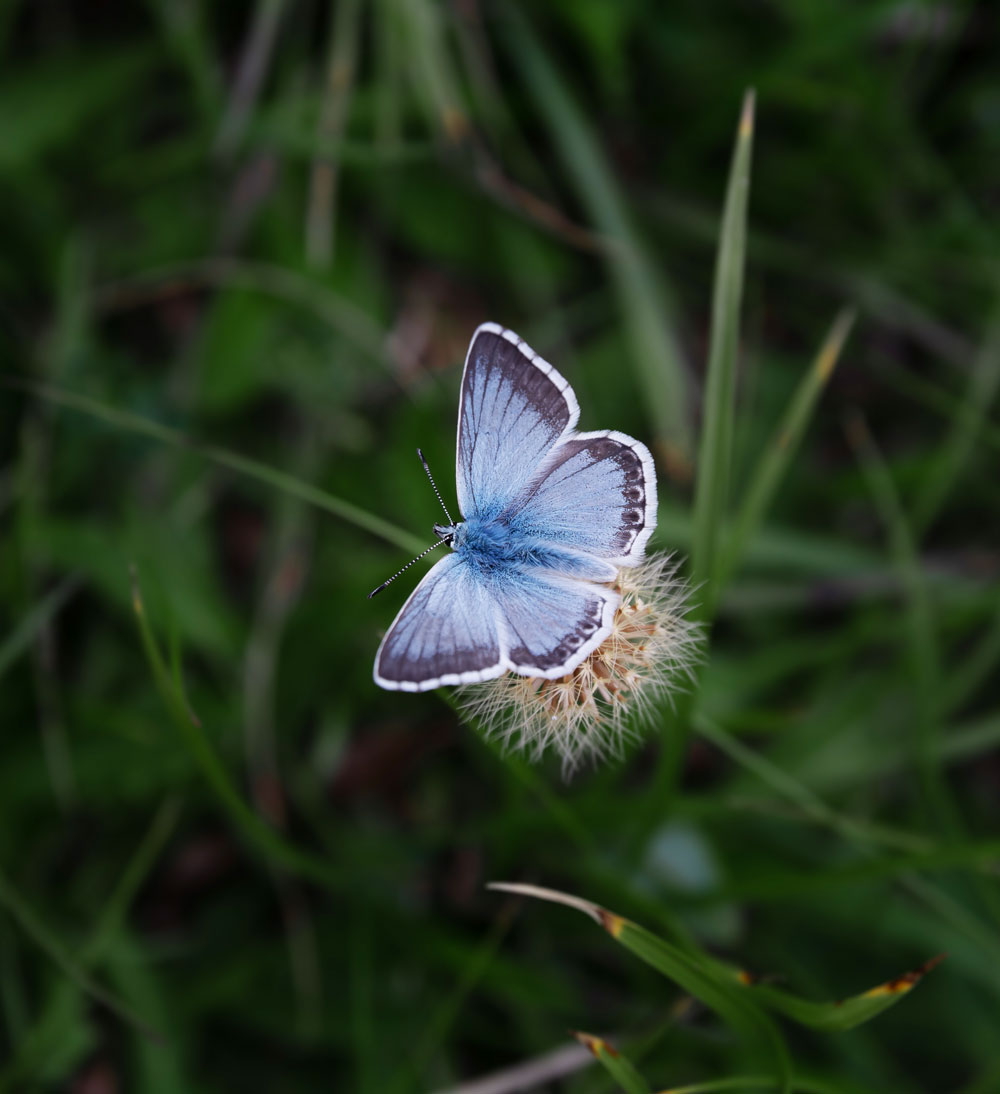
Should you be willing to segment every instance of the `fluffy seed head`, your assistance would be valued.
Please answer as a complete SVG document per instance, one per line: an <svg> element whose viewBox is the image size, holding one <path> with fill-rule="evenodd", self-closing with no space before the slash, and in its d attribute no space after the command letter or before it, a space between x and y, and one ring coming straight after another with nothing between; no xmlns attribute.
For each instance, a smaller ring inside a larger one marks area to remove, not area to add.
<svg viewBox="0 0 1000 1094"><path fill-rule="evenodd" d="M677 564L668 556L651 556L634 568L621 568L614 584L621 597L610 635L573 672L554 680L508 673L491 681L461 686L457 691L460 706L488 735L501 741L505 747L524 750L535 760L550 746L562 757L564 772L570 772L582 761L620 755L624 745L688 678L699 648L700 628L686 618L688 587L677 575Z"/></svg>

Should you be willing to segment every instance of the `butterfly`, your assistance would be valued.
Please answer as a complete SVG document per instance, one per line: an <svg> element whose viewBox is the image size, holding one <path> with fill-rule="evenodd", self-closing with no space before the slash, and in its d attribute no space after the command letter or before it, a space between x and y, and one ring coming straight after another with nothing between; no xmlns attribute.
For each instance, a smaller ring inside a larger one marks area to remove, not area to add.
<svg viewBox="0 0 1000 1094"><path fill-rule="evenodd" d="M657 521L657 491L653 460L645 445L618 431L576 432L580 408L570 383L513 332L489 321L475 330L465 362L460 395L456 465L457 494L462 520L434 526L438 545L452 550L423 577L385 634L375 657L374 681L383 688L413 692L492 679L506 672L551 679L567 675L606 639L621 599L612 585L620 568L639 564Z"/></svg>

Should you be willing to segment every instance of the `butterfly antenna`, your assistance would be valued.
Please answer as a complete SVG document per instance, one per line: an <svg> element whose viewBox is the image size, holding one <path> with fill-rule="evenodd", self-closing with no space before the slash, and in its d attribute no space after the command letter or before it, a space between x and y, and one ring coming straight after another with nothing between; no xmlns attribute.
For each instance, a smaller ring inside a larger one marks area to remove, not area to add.
<svg viewBox="0 0 1000 1094"><path fill-rule="evenodd" d="M384 589L414 564L435 549L441 546L446 541L442 539L433 544L409 562L396 573L367 595L369 600Z"/></svg>
<svg viewBox="0 0 1000 1094"><path fill-rule="evenodd" d="M421 461L429 479L433 489L448 519L449 524L454 524L441 495L434 480L427 461L419 447L417 453Z"/></svg>

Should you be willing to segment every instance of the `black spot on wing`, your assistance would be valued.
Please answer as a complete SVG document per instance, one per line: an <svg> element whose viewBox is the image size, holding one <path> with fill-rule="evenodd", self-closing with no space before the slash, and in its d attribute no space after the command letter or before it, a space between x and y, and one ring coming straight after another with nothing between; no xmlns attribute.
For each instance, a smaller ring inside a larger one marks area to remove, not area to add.
<svg viewBox="0 0 1000 1094"><path fill-rule="evenodd" d="M603 522L610 517L618 522L612 528L608 545L612 554L627 554L647 523L647 494L646 469L640 455L632 447L613 437L600 435L589 437L571 437L560 444L526 490L510 507L515 512L529 505L536 495L551 496L547 491L562 490L575 480L586 479L597 464L609 463L614 469L614 485L611 496L597 496ZM567 466L572 461L577 465L571 471ZM586 460L575 459L583 453Z"/></svg>
<svg viewBox="0 0 1000 1094"><path fill-rule="evenodd" d="M598 595L587 599L576 619L567 620L565 630L554 645L544 651L533 647L508 623L511 645L508 655L515 666L529 666L546 671L562 666L592 637L602 624L604 602Z"/></svg>

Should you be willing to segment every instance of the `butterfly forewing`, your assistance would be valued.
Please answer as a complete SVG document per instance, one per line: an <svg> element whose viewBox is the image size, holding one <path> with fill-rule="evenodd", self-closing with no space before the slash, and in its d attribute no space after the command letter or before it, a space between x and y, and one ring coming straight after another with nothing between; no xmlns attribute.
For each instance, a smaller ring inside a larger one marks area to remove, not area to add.
<svg viewBox="0 0 1000 1094"><path fill-rule="evenodd" d="M580 411L572 389L562 376L510 331L489 322L478 327L471 342L464 369L460 401L457 453L457 487L460 509L465 517L491 518L499 514L528 483L554 444L575 426Z"/></svg>
<svg viewBox="0 0 1000 1094"><path fill-rule="evenodd" d="M500 643L496 618L496 601L487 587L458 555L452 554L438 562L422 580L400 611L380 645L375 662L375 679L381 686L395 690L420 691L443 685L483 681L499 675L506 666Z"/></svg>

